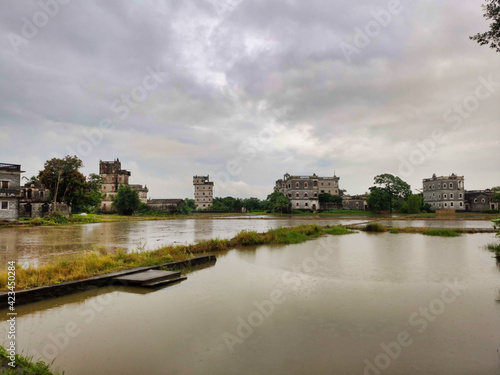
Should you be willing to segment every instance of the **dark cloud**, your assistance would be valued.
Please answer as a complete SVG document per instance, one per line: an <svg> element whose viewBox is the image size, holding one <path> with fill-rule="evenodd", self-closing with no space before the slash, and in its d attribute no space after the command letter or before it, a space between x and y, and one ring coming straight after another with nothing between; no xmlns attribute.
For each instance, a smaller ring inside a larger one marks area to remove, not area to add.
<svg viewBox="0 0 500 375"><path fill-rule="evenodd" d="M491 157L497 150L500 85L493 83L488 98L474 99L477 88L493 73L493 82L500 82L499 55L467 39L487 26L482 17L481 1L400 1L400 11L387 17L390 1L382 1L214 0L177 2L158 0L132 1L71 1L62 5L55 0L27 1L5 0L0 6L0 161L22 164L28 175L35 174L49 157L63 156L94 136L95 145L82 155L86 173L96 172L99 160L120 157L126 169L132 169L132 182L147 184L153 197L192 196L191 176L209 172L215 177L227 171L228 162L235 162L241 169L227 186L217 185L216 194L264 197L284 172L340 175L342 187L353 193L365 193L376 173L398 173L400 162L430 139L436 130L445 133L447 141L437 144L405 179L418 189L423 177L454 172L465 175L467 187L482 188L498 185L500 174ZM342 45L355 46L356 35L386 15L386 22L365 46L346 58ZM458 118L460 125L454 127L449 115L458 105L470 107ZM99 125L108 118L115 124L113 132L99 135ZM44 21L40 12L53 12L42 27L25 25Z"/></svg>

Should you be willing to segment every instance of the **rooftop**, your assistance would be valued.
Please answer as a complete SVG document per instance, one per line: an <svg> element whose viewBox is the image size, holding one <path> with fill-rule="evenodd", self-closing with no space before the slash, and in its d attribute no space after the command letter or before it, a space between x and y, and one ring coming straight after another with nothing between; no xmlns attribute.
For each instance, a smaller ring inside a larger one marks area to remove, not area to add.
<svg viewBox="0 0 500 375"><path fill-rule="evenodd" d="M4 163L0 163L0 170L4 171L17 172L23 172L25 171L21 171L21 165L12 164Z"/></svg>

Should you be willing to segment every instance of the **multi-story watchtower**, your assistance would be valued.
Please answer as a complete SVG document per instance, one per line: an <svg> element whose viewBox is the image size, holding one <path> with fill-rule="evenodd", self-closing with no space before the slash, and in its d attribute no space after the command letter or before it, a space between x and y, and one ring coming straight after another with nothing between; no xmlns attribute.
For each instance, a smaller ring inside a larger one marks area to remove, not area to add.
<svg viewBox="0 0 500 375"><path fill-rule="evenodd" d="M213 204L213 189L214 183L209 181L209 175L205 176L193 176L194 193L194 197L197 210L205 210L210 208Z"/></svg>

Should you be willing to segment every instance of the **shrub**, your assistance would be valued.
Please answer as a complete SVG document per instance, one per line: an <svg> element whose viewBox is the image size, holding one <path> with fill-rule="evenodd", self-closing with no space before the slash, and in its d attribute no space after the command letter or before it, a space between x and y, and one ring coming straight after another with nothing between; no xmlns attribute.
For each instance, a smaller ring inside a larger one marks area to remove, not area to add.
<svg viewBox="0 0 500 375"><path fill-rule="evenodd" d="M370 223L365 226L365 231L370 232L385 232L386 230L387 229L383 226L377 223Z"/></svg>

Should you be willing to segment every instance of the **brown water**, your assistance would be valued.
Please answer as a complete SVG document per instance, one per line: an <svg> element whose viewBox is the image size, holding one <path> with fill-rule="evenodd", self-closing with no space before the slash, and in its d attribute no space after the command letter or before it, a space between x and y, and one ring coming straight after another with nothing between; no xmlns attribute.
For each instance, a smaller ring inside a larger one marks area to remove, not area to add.
<svg viewBox="0 0 500 375"><path fill-rule="evenodd" d="M218 238L230 238L243 230L250 230L263 231L280 226L291 226L305 224L331 225L362 222L366 220L320 220L289 218L284 219L267 219L230 218L226 219L192 219L102 223L68 226L11 228L0 229L0 259L3 263L14 260L23 265L30 264L37 265L45 262L55 256L69 255L100 247L111 249L121 248L127 251L146 250L152 250L162 246L177 244L188 244L205 239Z"/></svg>
<svg viewBox="0 0 500 375"><path fill-rule="evenodd" d="M0 230L0 261L4 263L14 260L23 265L30 264L35 265L43 263L55 256L69 255L98 247L105 247L109 249L121 248L127 251L134 250L151 250L162 246L174 244L187 244L206 239L215 238L230 238L243 230L265 231L280 226L290 226L314 223L320 225L353 224L367 221L367 219L338 220L334 219L318 219L313 217L297 218L298 217L277 219L264 216L250 218L240 217L219 219L202 219L120 222L65 226L14 228L4 228ZM383 221L383 225L457 228L491 228L493 224L489 221L466 221L418 220L414 221L404 220Z"/></svg>
<svg viewBox="0 0 500 375"><path fill-rule="evenodd" d="M491 255L481 247L497 240L493 234L473 234L452 238L429 237L418 234L362 233L322 238L301 244L230 251L219 256L215 266L190 273L187 280L174 286L151 291L128 287L110 287L18 307L18 347L27 354L42 357L70 375L92 374L380 374L492 375L500 373L500 360L496 352L500 344L500 303L495 301L496 288L500 285L500 271ZM4 320L0 325L3 342L7 325Z"/></svg>

